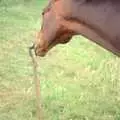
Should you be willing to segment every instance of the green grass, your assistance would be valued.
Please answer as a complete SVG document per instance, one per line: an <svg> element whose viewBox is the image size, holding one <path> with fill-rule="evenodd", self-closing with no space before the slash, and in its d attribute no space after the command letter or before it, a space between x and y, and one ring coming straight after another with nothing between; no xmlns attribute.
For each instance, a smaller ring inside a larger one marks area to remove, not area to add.
<svg viewBox="0 0 120 120"><path fill-rule="evenodd" d="M45 120L120 120L120 59L98 46L94 44L88 40L80 36L75 36L69 44L63 45L59 45L51 50L45 58L39 58L39 75L41 79L41 85L42 99L44 115ZM0 4L0 58L0 120L36 120L36 101L35 97L33 77L32 66L31 60L28 54L28 46L31 44L35 37L35 33L40 27L40 15L41 11L44 7L46 2L42 0L35 2L24 3L23 1L19 2L17 0L13 4L13 2L9 0L9 4L3 0Z"/></svg>

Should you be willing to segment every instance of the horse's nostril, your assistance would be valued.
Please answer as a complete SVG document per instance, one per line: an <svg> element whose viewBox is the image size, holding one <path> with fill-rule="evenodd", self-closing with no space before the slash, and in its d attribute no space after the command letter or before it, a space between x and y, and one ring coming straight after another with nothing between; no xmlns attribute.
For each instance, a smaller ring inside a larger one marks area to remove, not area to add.
<svg viewBox="0 0 120 120"><path fill-rule="evenodd" d="M34 50L35 52L36 57L38 54L36 47Z"/></svg>
<svg viewBox="0 0 120 120"><path fill-rule="evenodd" d="M37 45L34 46L35 55L37 56L39 52L39 49Z"/></svg>

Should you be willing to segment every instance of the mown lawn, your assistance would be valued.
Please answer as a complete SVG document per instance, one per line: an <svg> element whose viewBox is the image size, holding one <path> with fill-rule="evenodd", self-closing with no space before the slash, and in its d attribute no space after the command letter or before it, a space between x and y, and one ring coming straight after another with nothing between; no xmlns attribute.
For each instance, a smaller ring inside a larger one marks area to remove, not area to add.
<svg viewBox="0 0 120 120"><path fill-rule="evenodd" d="M63 45L59 45L50 51L45 58L39 58L39 75L41 79L41 85L42 99L44 115L44 120L120 120L120 58L118 58L109 52L94 44L81 36L75 36L69 44ZM40 23L41 19L40 14L46 3L46 1L42 0L30 2L26 0L27 2L20 1L14 0L15 1L9 0L7 3L5 0L1 0L0 7L0 73L0 120L36 120L36 102L35 95L33 78L32 65L31 60L28 53L28 48L34 40L36 31L40 29Z"/></svg>

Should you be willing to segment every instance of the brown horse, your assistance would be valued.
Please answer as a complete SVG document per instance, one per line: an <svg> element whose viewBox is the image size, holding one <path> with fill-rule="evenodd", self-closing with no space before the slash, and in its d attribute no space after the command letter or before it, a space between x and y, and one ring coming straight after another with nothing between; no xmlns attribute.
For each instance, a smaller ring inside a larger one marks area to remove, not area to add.
<svg viewBox="0 0 120 120"><path fill-rule="evenodd" d="M36 55L40 56L44 56L51 48L60 43L64 44L65 43L69 42L74 35L80 35L84 36L94 42L98 44L104 48L110 51L118 56L120 56L120 1L118 0L50 0L48 5L44 10L42 14L43 18L43 23L40 31L37 36L37 40L35 42L35 51Z"/></svg>

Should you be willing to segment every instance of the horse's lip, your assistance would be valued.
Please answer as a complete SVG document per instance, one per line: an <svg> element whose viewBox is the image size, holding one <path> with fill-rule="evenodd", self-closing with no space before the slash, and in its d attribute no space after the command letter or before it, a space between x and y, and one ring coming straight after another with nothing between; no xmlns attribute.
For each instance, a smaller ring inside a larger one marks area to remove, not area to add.
<svg viewBox="0 0 120 120"><path fill-rule="evenodd" d="M37 47L35 47L35 55L37 56L44 57L46 55L47 51L47 50Z"/></svg>
<svg viewBox="0 0 120 120"><path fill-rule="evenodd" d="M37 56L44 57L50 49L51 49L57 44L56 40L57 41L57 39L53 41L50 42L46 48L42 48L41 46L41 48L37 47L35 48L35 52Z"/></svg>
<svg viewBox="0 0 120 120"><path fill-rule="evenodd" d="M38 56L43 57L47 54L43 52L42 52L38 54L36 55Z"/></svg>
<svg viewBox="0 0 120 120"><path fill-rule="evenodd" d="M35 52L36 56L44 57L51 48L53 48L56 43L55 40L52 40L52 41L48 43L44 43L45 47L43 46L44 47L41 46L40 48L40 45L35 45L34 49L35 47ZM45 44L46 44L46 45L45 46Z"/></svg>
<svg viewBox="0 0 120 120"><path fill-rule="evenodd" d="M47 53L54 45L52 41L47 47L48 48L44 48L40 47L42 48L36 47L35 48L35 52L36 56L38 56L42 57L46 56Z"/></svg>
<svg viewBox="0 0 120 120"><path fill-rule="evenodd" d="M37 56L44 57L45 56L47 52L39 51L35 50L36 57Z"/></svg>

